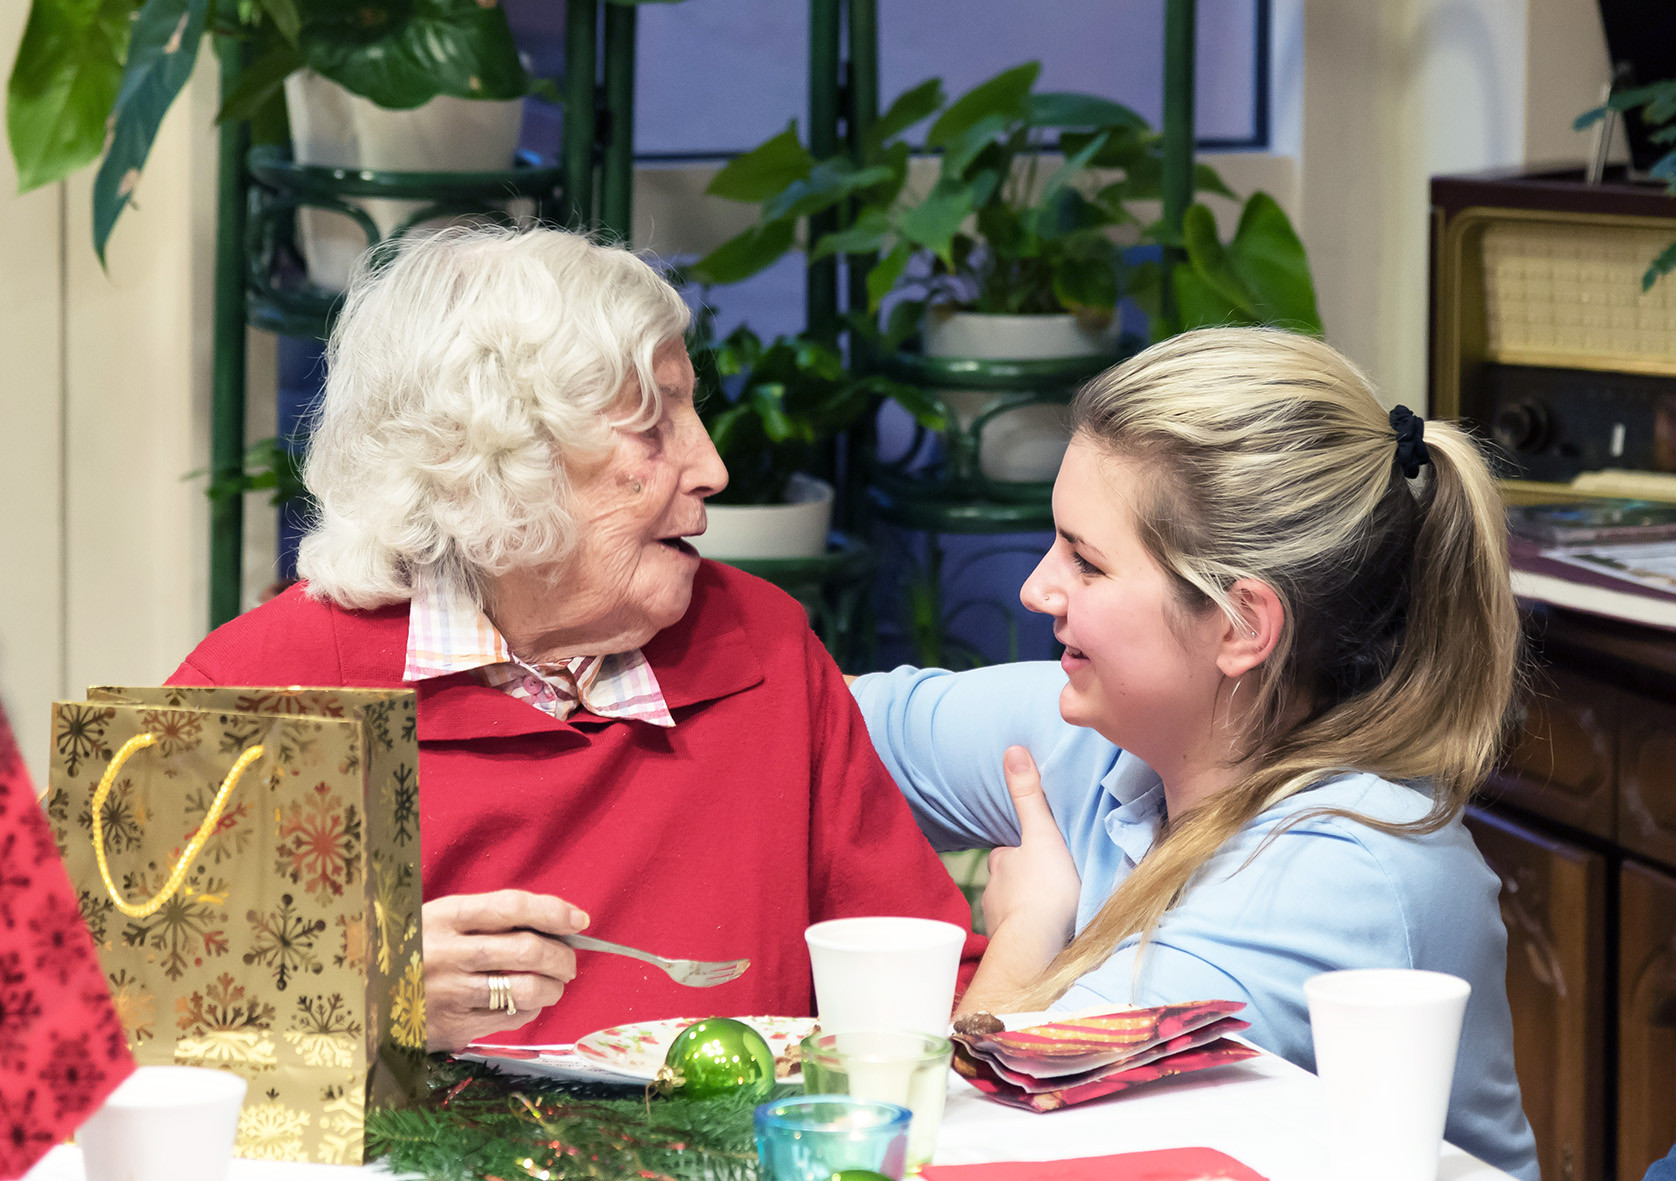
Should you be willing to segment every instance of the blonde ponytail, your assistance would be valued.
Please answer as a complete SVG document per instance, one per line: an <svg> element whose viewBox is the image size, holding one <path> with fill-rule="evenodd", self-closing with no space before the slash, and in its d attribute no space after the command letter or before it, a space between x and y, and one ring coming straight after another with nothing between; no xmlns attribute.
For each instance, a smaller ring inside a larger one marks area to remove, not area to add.
<svg viewBox="0 0 1676 1181"><path fill-rule="evenodd" d="M1256 721L1244 754L1256 769L1249 777L1178 818L1085 928L1011 1007L1042 1009L1134 935L1146 940L1201 867L1267 807L1346 772L1366 772L1429 789L1433 806L1422 820L1403 826L1355 816L1378 829L1416 834L1436 830L1456 818L1494 760L1515 684L1520 634L1509 574L1504 510L1488 467L1471 437L1450 423L1426 422L1423 437L1432 462L1417 481L1406 480L1396 462L1396 433L1361 371L1318 339L1267 329L1207 329L1171 338L1088 383L1072 407L1079 436L1149 471L1150 502L1136 506L1141 538L1161 567L1175 576L1183 606L1235 614L1226 589L1242 577L1263 581L1280 597L1287 621L1277 645L1256 673ZM1340 811L1323 807L1294 815L1288 825L1307 818Z"/></svg>

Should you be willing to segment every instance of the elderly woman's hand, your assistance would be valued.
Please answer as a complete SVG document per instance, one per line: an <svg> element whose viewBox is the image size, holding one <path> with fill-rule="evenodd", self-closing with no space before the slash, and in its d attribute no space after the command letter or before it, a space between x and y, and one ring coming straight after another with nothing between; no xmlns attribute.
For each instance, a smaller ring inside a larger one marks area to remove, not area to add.
<svg viewBox="0 0 1676 1181"><path fill-rule="evenodd" d="M572 934L588 926L589 916L561 898L517 890L504 890L486 894L445 896L425 903L422 909L428 1034L431 1051L457 1051L475 1038L523 1026L560 998L577 971L574 954L566 945L537 933ZM490 980L503 976L510 986L515 1015L490 1007Z"/></svg>

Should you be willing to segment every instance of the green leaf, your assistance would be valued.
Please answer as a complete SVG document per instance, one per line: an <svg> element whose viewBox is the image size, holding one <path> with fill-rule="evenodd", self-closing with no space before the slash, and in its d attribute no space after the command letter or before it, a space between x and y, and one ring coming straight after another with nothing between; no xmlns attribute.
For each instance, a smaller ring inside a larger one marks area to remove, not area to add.
<svg viewBox="0 0 1676 1181"><path fill-rule="evenodd" d="M1115 309L1120 296L1118 273L1111 257L1088 256L1064 261L1053 270L1052 285L1054 296L1065 310L1075 313L1111 314Z"/></svg>
<svg viewBox="0 0 1676 1181"><path fill-rule="evenodd" d="M889 167L878 165L857 169L846 159L840 157L818 163L805 179L794 181L778 194L764 204L762 215L765 220L804 217L832 208L858 191L889 180L893 174Z"/></svg>
<svg viewBox="0 0 1676 1181"><path fill-rule="evenodd" d="M907 242L898 242L892 250L878 261L868 273L867 284L870 311L877 311L884 297L893 289L905 270L913 254L913 247Z"/></svg>
<svg viewBox="0 0 1676 1181"><path fill-rule="evenodd" d="M206 21L210 0L147 0L134 23L127 62L115 106L111 140L93 186L93 231L95 250L103 264L108 239L118 216L129 202L165 113L192 73Z"/></svg>
<svg viewBox="0 0 1676 1181"><path fill-rule="evenodd" d="M236 84L226 97L216 117L217 122L249 120L255 118L265 105L282 93L284 80L303 65L302 53L293 45L278 41L256 56L239 74Z"/></svg>
<svg viewBox="0 0 1676 1181"><path fill-rule="evenodd" d="M1037 205L1045 206L1057 199L1061 191L1086 170L1090 162L1105 145L1106 136L1102 134L1094 137L1075 153L1066 157L1047 181Z"/></svg>
<svg viewBox="0 0 1676 1181"><path fill-rule="evenodd" d="M1220 241L1214 217L1208 207L1195 203L1185 212L1182 225L1183 241L1189 264L1197 279L1231 305L1240 309L1249 320L1258 318L1253 297L1235 268L1229 252Z"/></svg>
<svg viewBox="0 0 1676 1181"><path fill-rule="evenodd" d="M329 0L311 0L303 12L302 42L308 66L353 92L389 109L411 109L439 94L476 99L507 100L522 97L530 87L503 10L495 0L413 0L405 5L344 4Z"/></svg>
<svg viewBox="0 0 1676 1181"><path fill-rule="evenodd" d="M866 254L880 249L890 235L891 229L889 215L883 208L869 207L860 212L850 227L822 236L809 253L809 258L813 261L839 254Z"/></svg>
<svg viewBox="0 0 1676 1181"><path fill-rule="evenodd" d="M1323 332L1306 251L1284 211L1267 193L1256 192L1247 201L1235 236L1227 252L1244 289L1252 294L1255 311L1262 322L1318 335Z"/></svg>
<svg viewBox="0 0 1676 1181"><path fill-rule="evenodd" d="M293 46L297 45L301 31L301 18L294 0L260 0L260 4L283 39Z"/></svg>
<svg viewBox="0 0 1676 1181"><path fill-rule="evenodd" d="M707 193L727 199L753 203L768 201L792 184L808 177L814 165L814 159L799 141L794 120L786 130L732 160L719 171L706 188Z"/></svg>
<svg viewBox="0 0 1676 1181"><path fill-rule="evenodd" d="M943 405L931 391L917 386L890 381L888 389L880 391L904 408L914 419L917 424L929 430L938 431L945 429L947 421ZM923 315L923 305L919 305L919 312Z"/></svg>
<svg viewBox="0 0 1676 1181"><path fill-rule="evenodd" d="M886 142L932 114L946 102L941 80L933 77L902 93L868 130L863 140L862 154L864 160L872 161L876 158Z"/></svg>
<svg viewBox="0 0 1676 1181"><path fill-rule="evenodd" d="M981 121L998 117L1005 122L1021 120L1025 114L1027 97L1041 70L1040 62L1030 62L1005 71L978 85L955 101L940 115L926 134L926 146L932 148L947 146Z"/></svg>
<svg viewBox="0 0 1676 1181"><path fill-rule="evenodd" d="M1074 127L1090 127L1101 128L1119 126L1145 129L1149 126L1146 120L1130 108L1107 98L1080 92L1044 92L1027 95L1024 119L1032 126L1061 128Z"/></svg>
<svg viewBox="0 0 1676 1181"><path fill-rule="evenodd" d="M784 410L785 388L781 383L763 383L751 386L746 395L755 411L770 442L780 444L800 435L798 427Z"/></svg>
<svg viewBox="0 0 1676 1181"><path fill-rule="evenodd" d="M795 221L781 220L751 227L693 264L691 269L693 276L701 282L712 284L728 284L738 282L761 271L779 259L791 248L795 233Z"/></svg>
<svg viewBox="0 0 1676 1181"><path fill-rule="evenodd" d="M894 351L920 331L926 307L926 301L905 298L898 301L892 308L886 322L883 344L885 351Z"/></svg>
<svg viewBox="0 0 1676 1181"><path fill-rule="evenodd" d="M1193 172L1194 192L1202 193L1207 192L1233 200L1238 200L1238 194L1225 183L1215 169L1208 164L1196 163Z"/></svg>
<svg viewBox="0 0 1676 1181"><path fill-rule="evenodd" d="M98 157L103 147L108 119L118 93L129 36L133 0L34 0L9 81L7 108L8 135L21 193L60 180Z"/></svg>
<svg viewBox="0 0 1676 1181"><path fill-rule="evenodd" d="M993 145L997 137L1005 133L1014 121L1004 115L996 114L984 117L965 129L948 143L943 153L941 175L945 178L959 179L967 169L985 150Z"/></svg>
<svg viewBox="0 0 1676 1181"><path fill-rule="evenodd" d="M950 247L953 236L974 207L974 186L945 178L938 181L924 200L899 216L897 230L905 240L930 251L952 268L954 262L950 256Z"/></svg>
<svg viewBox="0 0 1676 1181"><path fill-rule="evenodd" d="M1676 269L1676 241L1664 248L1648 267L1642 278L1642 291L1648 291L1664 276Z"/></svg>
<svg viewBox="0 0 1676 1181"><path fill-rule="evenodd" d="M1186 263L1177 265L1173 274L1177 319L1173 324L1163 324L1161 320L1154 322L1154 339L1201 327L1251 326L1259 322L1243 308L1229 300L1206 280L1196 267Z"/></svg>

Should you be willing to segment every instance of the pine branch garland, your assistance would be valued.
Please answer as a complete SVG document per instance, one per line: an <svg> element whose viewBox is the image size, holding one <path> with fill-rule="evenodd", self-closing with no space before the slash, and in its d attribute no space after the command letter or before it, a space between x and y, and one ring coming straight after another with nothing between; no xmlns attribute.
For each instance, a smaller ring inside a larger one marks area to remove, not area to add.
<svg viewBox="0 0 1676 1181"><path fill-rule="evenodd" d="M430 1096L425 1105L408 1110L376 1110L367 1116L368 1142L394 1173L418 1174L430 1181L620 1181L756 1181L758 1174L752 1119L757 1100L744 1093L701 1100L657 1097L643 1090L507 1075L487 1065L435 1058L430 1069ZM779 1087L773 1097L796 1093L796 1088Z"/></svg>

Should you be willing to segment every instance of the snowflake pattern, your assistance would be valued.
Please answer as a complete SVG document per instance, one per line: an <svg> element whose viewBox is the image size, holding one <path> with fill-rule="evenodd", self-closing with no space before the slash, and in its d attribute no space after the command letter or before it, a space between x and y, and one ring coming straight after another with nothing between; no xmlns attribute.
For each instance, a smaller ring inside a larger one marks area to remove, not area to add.
<svg viewBox="0 0 1676 1181"><path fill-rule="evenodd" d="M246 988L236 983L231 973L223 973L204 990L176 998L176 1024L181 1036L176 1039L174 1058L178 1064L236 1063L256 1069L269 1069L276 1065L275 1044L270 1031L276 1016L275 1006L255 997L247 997Z"/></svg>
<svg viewBox="0 0 1676 1181"><path fill-rule="evenodd" d="M391 714L396 704L393 700L387 700L369 703L361 711L368 732L377 742L381 749L387 751L393 748L389 723Z"/></svg>
<svg viewBox="0 0 1676 1181"><path fill-rule="evenodd" d="M378 970L382 975L392 972L396 956L410 934L412 925L405 929L401 928L402 904L411 881L412 863L401 863L394 871L375 874L374 915L378 945Z"/></svg>
<svg viewBox="0 0 1676 1181"><path fill-rule="evenodd" d="M423 1050L427 1044L423 963L420 952L416 950L412 955L401 978L397 983L393 994L391 1011L392 1033L397 1044L406 1048Z"/></svg>
<svg viewBox="0 0 1676 1181"><path fill-rule="evenodd" d="M236 698L234 708L243 713L289 716L318 716L338 718L343 717L343 709L334 695L307 690L272 690L241 695Z"/></svg>
<svg viewBox="0 0 1676 1181"><path fill-rule="evenodd" d="M238 1133L240 1155L248 1158L274 1160L303 1160L303 1135L311 1123L309 1114L277 1102L247 1103L240 1114Z"/></svg>
<svg viewBox="0 0 1676 1181"><path fill-rule="evenodd" d="M155 1037L156 1009L156 997L144 989L140 981L123 968L108 977L111 998L120 1022L130 1043L137 1045Z"/></svg>
<svg viewBox="0 0 1676 1181"><path fill-rule="evenodd" d="M54 748L63 759L66 771L72 777L78 776L82 761L109 760L111 752L105 740L105 730L117 714L114 708L70 703L58 708L55 714Z"/></svg>
<svg viewBox="0 0 1676 1181"><path fill-rule="evenodd" d="M362 1028L340 993L315 997L303 996L298 998L297 1012L292 1015L291 1027L282 1036L293 1046L306 1064L313 1067L353 1068Z"/></svg>
<svg viewBox="0 0 1676 1181"><path fill-rule="evenodd" d="M86 1096L99 1090L108 1075L90 1051L88 1034L82 1032L73 1037L62 1037L55 1033L47 1067L41 1077L56 1104L55 1116L60 1119L77 1110L84 1104Z"/></svg>
<svg viewBox="0 0 1676 1181"><path fill-rule="evenodd" d="M9 931L19 926L19 918L13 907L27 898L33 882L30 867L38 863L40 859L29 855L25 840L20 840L20 834L14 831L6 833L0 844L0 929Z"/></svg>
<svg viewBox="0 0 1676 1181"><path fill-rule="evenodd" d="M81 936L81 912L75 901L67 895L54 893L48 897L28 924L35 953L33 966L39 978L51 978L61 987L68 987L85 969L87 942Z"/></svg>
<svg viewBox="0 0 1676 1181"><path fill-rule="evenodd" d="M200 865L186 880L150 917L129 920L122 934L125 945L150 948L160 954L159 962L166 977L178 981L189 968L201 967L205 959L225 955L229 949L226 927L230 916L218 908L225 900L229 883L211 876ZM153 863L148 869L123 876L123 891L129 898L152 896L166 884L168 874Z"/></svg>
<svg viewBox="0 0 1676 1181"><path fill-rule="evenodd" d="M219 865L246 851L254 837L251 824L246 823L254 812L254 804L248 799L243 799L225 807L203 846L203 854L214 865ZM183 800L186 818L191 827L183 839L183 844L198 830L212 805L219 788L218 784L203 786L185 795Z"/></svg>
<svg viewBox="0 0 1676 1181"><path fill-rule="evenodd" d="M33 1023L41 1014L41 1006L34 989L30 987L19 956L15 951L0 957L0 1071L21 1071L29 1065L24 1053L28 1047L27 1038Z"/></svg>
<svg viewBox="0 0 1676 1181"><path fill-rule="evenodd" d="M283 991L294 976L301 974L320 974L324 969L313 947L326 926L324 919L307 919L293 908L293 895L284 894L277 910L265 915L252 909L246 915L252 929L251 949L242 956L245 964L261 964L273 970L278 990Z"/></svg>
<svg viewBox="0 0 1676 1181"><path fill-rule="evenodd" d="M280 812L275 870L323 902L330 896L342 896L345 886L356 881L361 835L360 811L331 791L329 783L320 782L312 790L304 803L292 803Z"/></svg>
<svg viewBox="0 0 1676 1181"><path fill-rule="evenodd" d="M29 1089L23 1093L19 1102L7 1108L0 1108L0 1152L6 1159L21 1162L31 1162L44 1155L53 1143L54 1137L42 1113L36 1114L34 1107L38 1092Z"/></svg>
<svg viewBox="0 0 1676 1181"><path fill-rule="evenodd" d="M418 792L417 774L414 768L404 764L397 767L381 788L380 797L384 812L392 827L392 838L399 846L405 846L417 837L417 814Z"/></svg>
<svg viewBox="0 0 1676 1181"><path fill-rule="evenodd" d="M149 815L140 801L132 777L123 777L116 782L100 809L104 845L107 857L138 850L142 847L145 832L149 824ZM75 821L81 828L89 832L93 830L92 797L90 793Z"/></svg>
<svg viewBox="0 0 1676 1181"><path fill-rule="evenodd" d="M202 715L194 711L174 710L150 710L140 715L140 726L158 739L155 748L163 760L163 773L171 778L179 776L178 756L196 749L202 742Z"/></svg>
<svg viewBox="0 0 1676 1181"><path fill-rule="evenodd" d="M78 891L77 896L79 913L96 944L103 946L107 945L107 935L109 924L115 913L115 906L108 894L101 886L98 890L86 889Z"/></svg>
<svg viewBox="0 0 1676 1181"><path fill-rule="evenodd" d="M336 919L341 944L340 950L333 958L334 966L341 968L347 967L356 970L362 969L366 961L366 923L364 914L358 912L353 914L340 913Z"/></svg>
<svg viewBox="0 0 1676 1181"><path fill-rule="evenodd" d="M329 1087L323 1092L321 1114L318 1125L323 1135L316 1159L322 1163L352 1165L361 1163L364 1143L364 1087Z"/></svg>

